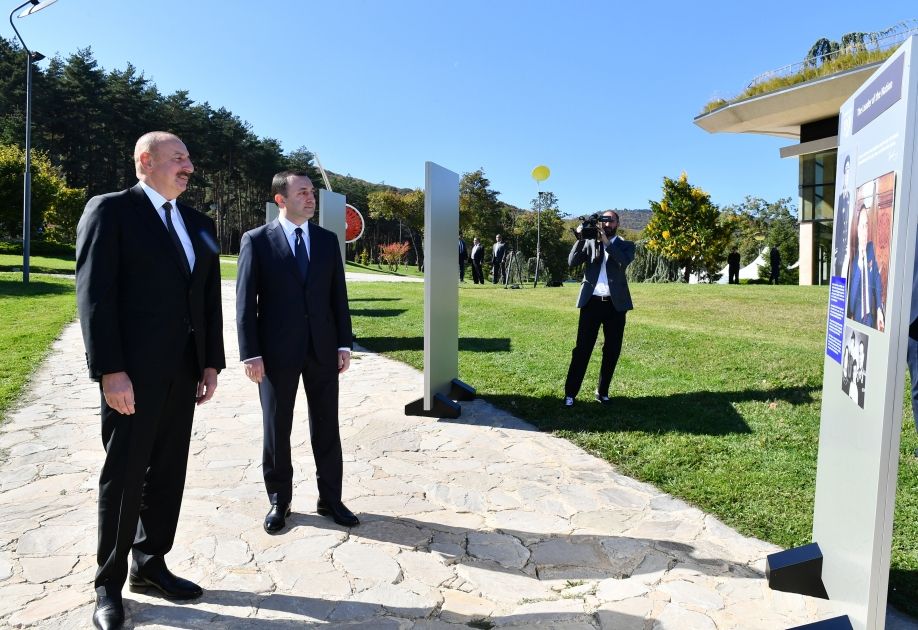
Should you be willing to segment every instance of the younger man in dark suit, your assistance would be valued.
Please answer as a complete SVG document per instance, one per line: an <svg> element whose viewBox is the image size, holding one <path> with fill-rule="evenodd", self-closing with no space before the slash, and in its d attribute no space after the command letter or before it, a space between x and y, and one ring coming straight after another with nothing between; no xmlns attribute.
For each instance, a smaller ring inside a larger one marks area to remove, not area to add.
<svg viewBox="0 0 918 630"><path fill-rule="evenodd" d="M182 498L195 402L202 405L214 395L218 371L224 367L219 264L214 225L209 218L175 201L186 189L193 167L186 147L176 135L153 131L137 140L134 156L138 185L128 190L94 197L88 202L77 229L76 264L77 300L90 377L100 382L102 436L106 454L99 484L99 519L94 626L101 629L122 628L124 618L121 591L128 574L127 554L133 552L129 578L131 590L153 587L172 600L200 597L202 588L169 572L163 559L173 545Z"/></svg>
<svg viewBox="0 0 918 630"><path fill-rule="evenodd" d="M302 378L308 404L311 442L317 470L318 498L317 513L332 517L335 522L352 528L360 522L341 502L343 467L338 422L338 376L349 368L352 335L343 264L336 235L307 221L316 213L315 188L305 172L285 171L273 176L272 193L281 213L273 223L249 231L241 238L237 280L237 324L240 352L247 376L258 385L263 414L263 474L271 507L264 521L264 529L273 535L283 530L291 510L293 475L290 440L296 391Z"/></svg>
<svg viewBox="0 0 918 630"><path fill-rule="evenodd" d="M598 232L599 241L578 238L569 255L569 264L571 268L587 262L577 304L580 311L576 344L574 348L565 384L564 408L571 408L580 389L600 326L604 329L604 339L599 379L594 399L603 404L610 404L609 388L621 350L627 310L634 309L624 270L635 258L635 244L616 235L620 219L616 212L609 210L604 213Z"/></svg>

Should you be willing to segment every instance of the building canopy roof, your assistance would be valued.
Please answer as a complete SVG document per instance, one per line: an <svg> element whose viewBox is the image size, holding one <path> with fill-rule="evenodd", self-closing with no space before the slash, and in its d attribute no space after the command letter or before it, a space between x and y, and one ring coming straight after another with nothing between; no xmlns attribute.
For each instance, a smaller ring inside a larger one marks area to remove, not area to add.
<svg viewBox="0 0 918 630"><path fill-rule="evenodd" d="M840 107L868 78L882 62L877 62L798 84L776 91L759 95L726 105L710 112L697 116L694 120L695 124L711 133L723 132L761 134L793 139L799 139L801 125L837 115Z"/></svg>

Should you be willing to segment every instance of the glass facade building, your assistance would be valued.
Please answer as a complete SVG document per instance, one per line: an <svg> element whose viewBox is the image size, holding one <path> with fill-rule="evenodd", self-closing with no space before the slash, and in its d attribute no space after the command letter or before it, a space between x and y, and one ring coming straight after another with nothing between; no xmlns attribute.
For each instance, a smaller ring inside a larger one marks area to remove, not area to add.
<svg viewBox="0 0 918 630"><path fill-rule="evenodd" d="M800 264L802 273L801 284L806 275L805 271L808 264L811 273L810 284L829 284L832 244L834 206L836 197L835 186L837 159L837 149L831 149L814 153L801 155L799 159L799 212L801 245L800 250L801 255Z"/></svg>

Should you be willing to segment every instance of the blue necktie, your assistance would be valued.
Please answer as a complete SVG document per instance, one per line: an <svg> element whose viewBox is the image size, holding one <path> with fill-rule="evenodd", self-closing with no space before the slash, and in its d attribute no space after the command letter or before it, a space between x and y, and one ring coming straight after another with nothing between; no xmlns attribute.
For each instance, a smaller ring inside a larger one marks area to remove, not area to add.
<svg viewBox="0 0 918 630"><path fill-rule="evenodd" d="M171 240L182 262L182 267L185 272L186 276L190 276L191 270L187 255L181 243L174 226L171 214L173 208L171 203L167 201L162 206L165 212L166 223L168 232Z"/></svg>
<svg viewBox="0 0 918 630"><path fill-rule="evenodd" d="M302 281L305 282L308 274L309 261L307 249L303 237L303 232L302 228L298 227L294 230L296 236L295 241L295 257Z"/></svg>

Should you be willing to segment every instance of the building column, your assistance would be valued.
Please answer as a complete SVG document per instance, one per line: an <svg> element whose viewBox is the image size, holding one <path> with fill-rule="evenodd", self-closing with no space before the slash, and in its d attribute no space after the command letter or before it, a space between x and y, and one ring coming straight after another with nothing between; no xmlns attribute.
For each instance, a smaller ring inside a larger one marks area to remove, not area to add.
<svg viewBox="0 0 918 630"><path fill-rule="evenodd" d="M814 285L817 276L814 257L814 223L810 222L801 222L799 229L799 285L804 286Z"/></svg>

